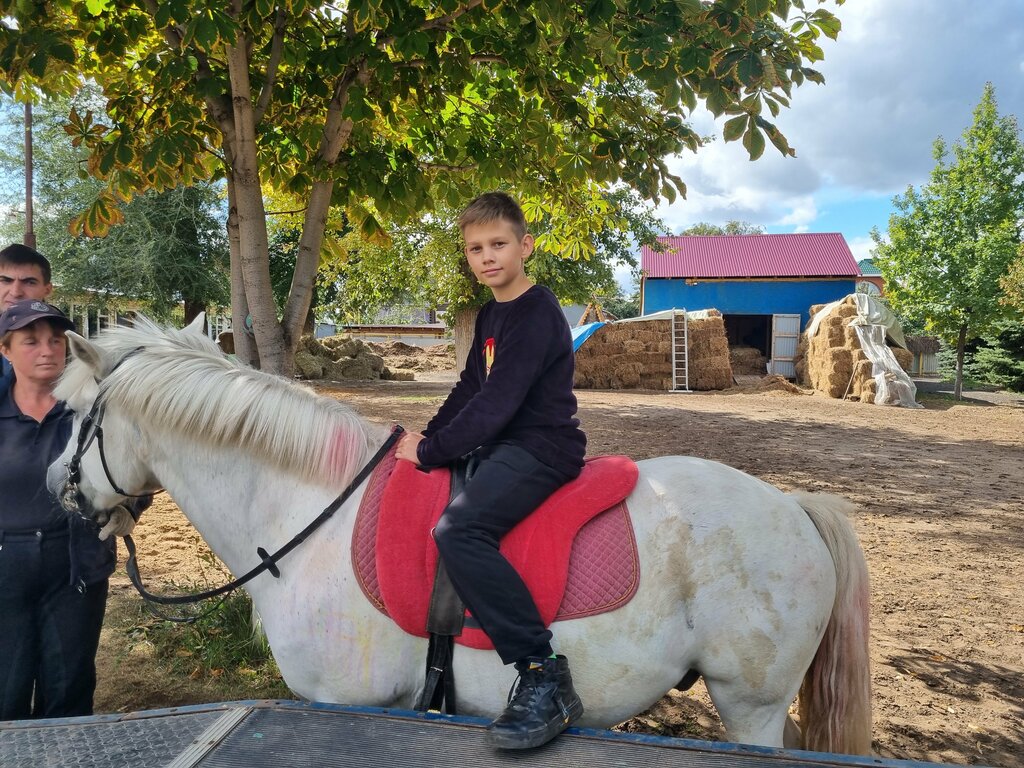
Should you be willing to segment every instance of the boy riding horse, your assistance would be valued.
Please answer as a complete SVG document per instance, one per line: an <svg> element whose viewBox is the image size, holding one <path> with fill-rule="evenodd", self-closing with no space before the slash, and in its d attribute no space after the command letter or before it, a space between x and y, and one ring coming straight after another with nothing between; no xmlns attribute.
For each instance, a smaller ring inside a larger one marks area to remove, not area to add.
<svg viewBox="0 0 1024 768"><path fill-rule="evenodd" d="M487 743L502 749L522 749L540 746L555 737L583 714L583 706L574 689L566 657L552 652L551 637L523 580L498 550L501 538L561 486L580 475L587 440L575 417L577 402L573 391L574 359L569 326L553 293L526 277L525 262L535 247L519 204L505 193L495 192L479 195L459 218L467 261L477 280L492 290L493 299L480 309L473 344L460 379L422 434L408 432L400 441L396 455L419 466L443 466L471 453L476 469L459 494L448 505L433 532L438 551L458 595L492 641L504 664L514 663L519 674L518 684L504 712L488 726Z"/></svg>

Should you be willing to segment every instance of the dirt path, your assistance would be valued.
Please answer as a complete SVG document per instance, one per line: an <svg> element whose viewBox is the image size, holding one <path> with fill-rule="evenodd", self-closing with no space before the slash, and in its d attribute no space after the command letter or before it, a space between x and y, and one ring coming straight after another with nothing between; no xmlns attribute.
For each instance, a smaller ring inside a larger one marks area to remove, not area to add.
<svg viewBox="0 0 1024 768"><path fill-rule="evenodd" d="M580 391L580 415L589 439L590 453L627 453L639 459L668 454L690 454L724 462L786 489L801 488L839 493L859 504L854 522L872 573L872 645L876 750L883 756L1013 767L1024 765L1024 489L1024 410L1016 405L958 405L932 399L924 412L885 408L804 395ZM162 502L147 514L139 530L149 579L185 581L212 567L201 543L171 504ZM340 388L330 392L373 420L421 427L447 393L450 382L384 382ZM676 692L628 727L664 733L713 738L721 733L705 692L699 686L686 694ZM101 675L123 653L113 632L104 635L99 701L114 709L124 707L123 678ZM157 697L149 706L187 702L187 691L179 702ZM139 696L131 696L134 708L147 705ZM118 590L114 602L129 600Z"/></svg>

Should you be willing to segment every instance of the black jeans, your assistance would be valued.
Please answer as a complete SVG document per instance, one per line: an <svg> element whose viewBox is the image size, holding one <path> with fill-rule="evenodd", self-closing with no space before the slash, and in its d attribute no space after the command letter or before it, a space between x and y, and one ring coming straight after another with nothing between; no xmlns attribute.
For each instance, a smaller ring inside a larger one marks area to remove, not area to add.
<svg viewBox="0 0 1024 768"><path fill-rule="evenodd" d="M456 591L492 641L503 662L507 664L533 656L543 657L551 654L551 632L545 628L532 597L519 575L499 551L500 539L519 522L539 507L546 498L572 478L542 463L526 450L512 444L500 443L479 449L476 454L479 464L463 491L447 506L434 531L437 547Z"/></svg>
<svg viewBox="0 0 1024 768"><path fill-rule="evenodd" d="M0 534L0 628L0 720L87 715L92 714L96 680L95 660L108 592L108 579L79 589L69 585L70 563L68 535L41 536L31 533Z"/></svg>

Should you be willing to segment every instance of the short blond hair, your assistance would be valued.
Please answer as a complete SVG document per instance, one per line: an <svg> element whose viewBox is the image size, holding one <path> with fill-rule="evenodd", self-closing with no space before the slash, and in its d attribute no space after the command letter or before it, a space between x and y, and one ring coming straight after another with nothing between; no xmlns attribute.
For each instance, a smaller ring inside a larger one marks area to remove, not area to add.
<svg viewBox="0 0 1024 768"><path fill-rule="evenodd" d="M460 231L464 234L467 227L472 225L489 223L496 220L505 220L512 226L517 236L521 240L527 233L528 229L526 220L520 204L509 194L502 192L487 192L476 197L468 204L461 214L458 220Z"/></svg>

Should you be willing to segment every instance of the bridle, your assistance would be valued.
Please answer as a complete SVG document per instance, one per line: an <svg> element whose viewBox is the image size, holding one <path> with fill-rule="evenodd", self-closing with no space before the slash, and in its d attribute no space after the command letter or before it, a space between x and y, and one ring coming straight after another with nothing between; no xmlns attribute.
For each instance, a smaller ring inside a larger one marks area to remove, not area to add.
<svg viewBox="0 0 1024 768"><path fill-rule="evenodd" d="M104 397L107 390L103 385L103 381L97 380L99 391L89 411L83 419L79 430L75 453L66 464L67 478L60 500L61 506L68 512L82 514L85 500L80 490L82 460L95 441L98 448L102 467L107 480L114 492L126 498L143 498L158 492L163 489L152 489L139 494L131 494L123 490L113 478L106 458L103 441L102 419L105 413ZM144 347L137 347L126 354L115 364L107 375L111 375L127 360L142 351Z"/></svg>

